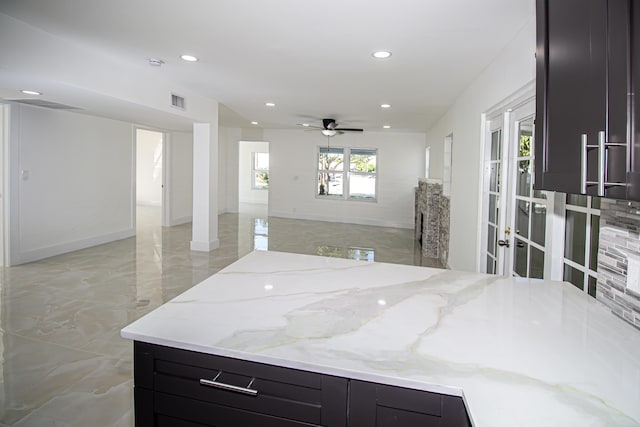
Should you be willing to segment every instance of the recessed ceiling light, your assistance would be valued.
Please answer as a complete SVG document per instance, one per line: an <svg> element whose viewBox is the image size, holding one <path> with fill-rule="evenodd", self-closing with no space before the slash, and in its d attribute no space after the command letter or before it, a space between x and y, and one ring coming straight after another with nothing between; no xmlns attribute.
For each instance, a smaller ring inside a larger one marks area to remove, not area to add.
<svg viewBox="0 0 640 427"><path fill-rule="evenodd" d="M257 125L260 124L256 121L252 121L251 124L253 125Z"/></svg>
<svg viewBox="0 0 640 427"><path fill-rule="evenodd" d="M302 126L304 127L308 127L311 126L307 123L303 123Z"/></svg>
<svg viewBox="0 0 640 427"><path fill-rule="evenodd" d="M381 104L380 107L384 109L390 108L392 106L389 104Z"/></svg>
<svg viewBox="0 0 640 427"><path fill-rule="evenodd" d="M388 58L392 55L391 52L387 51L377 51L372 54L372 56L375 58L380 59L384 59Z"/></svg>
<svg viewBox="0 0 640 427"><path fill-rule="evenodd" d="M389 129L392 127L389 125L384 125L383 128L385 129Z"/></svg>
<svg viewBox="0 0 640 427"><path fill-rule="evenodd" d="M181 55L181 59L182 59L189 62L194 62L198 61L198 58L194 56L186 54L185 55Z"/></svg>
<svg viewBox="0 0 640 427"><path fill-rule="evenodd" d="M22 90L20 91L24 94L31 95L42 95L42 93L37 91L27 90Z"/></svg>
<svg viewBox="0 0 640 427"><path fill-rule="evenodd" d="M275 107L276 104L271 102L267 102L264 104L268 107Z"/></svg>

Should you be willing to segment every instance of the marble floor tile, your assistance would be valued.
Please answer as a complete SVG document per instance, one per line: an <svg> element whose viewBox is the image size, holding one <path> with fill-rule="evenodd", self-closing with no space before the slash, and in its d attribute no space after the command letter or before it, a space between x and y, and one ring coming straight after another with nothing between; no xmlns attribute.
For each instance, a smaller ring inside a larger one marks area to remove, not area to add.
<svg viewBox="0 0 640 427"><path fill-rule="evenodd" d="M245 255L254 250L270 250L319 255L346 257L404 264L434 266L433 260L422 259L413 237L413 230L267 217L263 206L243 206L240 214L219 215L220 248L210 253L190 252L191 224L161 228L159 208L139 207L137 214L137 236L19 266L0 269L0 427L85 426L133 427L132 343L120 337L120 329Z"/></svg>

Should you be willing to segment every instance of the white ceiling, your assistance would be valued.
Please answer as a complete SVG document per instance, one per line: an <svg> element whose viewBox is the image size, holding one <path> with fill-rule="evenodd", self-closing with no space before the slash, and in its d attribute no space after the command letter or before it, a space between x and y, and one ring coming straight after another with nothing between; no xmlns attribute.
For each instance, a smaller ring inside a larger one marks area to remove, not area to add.
<svg viewBox="0 0 640 427"><path fill-rule="evenodd" d="M299 123L334 117L344 126L377 130L386 124L399 131L425 131L443 115L456 98L489 64L534 15L534 0L182 0L1 0L0 12L57 36L127 62L144 65L151 56L166 61L161 69L165 77L224 104L221 124L249 127L253 119L266 128L293 128ZM19 84L24 87L25 73L12 73L11 64L3 64L0 82L5 88ZM380 49L393 51L393 56L386 60L374 60L370 53ZM189 53L201 58L199 62L184 66L179 55ZM391 103L392 109L382 111L380 103ZM264 107L267 101L277 103L275 108Z"/></svg>

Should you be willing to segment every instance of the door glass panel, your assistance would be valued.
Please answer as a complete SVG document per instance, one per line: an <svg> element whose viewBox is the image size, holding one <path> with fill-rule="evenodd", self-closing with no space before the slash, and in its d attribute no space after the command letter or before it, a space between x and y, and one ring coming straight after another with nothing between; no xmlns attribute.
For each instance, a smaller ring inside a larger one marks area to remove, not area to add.
<svg viewBox="0 0 640 427"><path fill-rule="evenodd" d="M497 196L493 195L489 195L489 222L496 224L497 222Z"/></svg>
<svg viewBox="0 0 640 427"><path fill-rule="evenodd" d="M491 163L490 166L490 191L497 192L499 192L500 168L500 163Z"/></svg>
<svg viewBox="0 0 640 427"><path fill-rule="evenodd" d="M532 278L543 278L544 268L544 252L539 250L533 246L530 246L530 254L529 277Z"/></svg>
<svg viewBox="0 0 640 427"><path fill-rule="evenodd" d="M595 298L596 296L597 283L597 279L591 276L589 276L588 281L588 294L591 296Z"/></svg>
<svg viewBox="0 0 640 427"><path fill-rule="evenodd" d="M495 274L495 262L493 258L489 256L487 256L487 262L486 269L486 273L491 274Z"/></svg>
<svg viewBox="0 0 640 427"><path fill-rule="evenodd" d="M533 192L533 196L534 198L546 200L547 198L547 196L546 191L538 190L534 190Z"/></svg>
<svg viewBox="0 0 640 427"><path fill-rule="evenodd" d="M501 130L497 130L491 133L491 160L499 160L501 155Z"/></svg>
<svg viewBox="0 0 640 427"><path fill-rule="evenodd" d="M516 217L516 233L524 237L528 237L529 219L530 215L529 213L530 203L526 201L518 200L517 204Z"/></svg>
<svg viewBox="0 0 640 427"><path fill-rule="evenodd" d="M577 206L586 207L587 205L587 196L581 195L567 194L566 199L566 204Z"/></svg>
<svg viewBox="0 0 640 427"><path fill-rule="evenodd" d="M517 195L522 196L529 196L530 192L531 182L531 160L526 160L518 162L517 185Z"/></svg>
<svg viewBox="0 0 640 427"><path fill-rule="evenodd" d="M542 204L533 203L531 217L531 240L539 245L544 246L545 244L546 222L546 206Z"/></svg>
<svg viewBox="0 0 640 427"><path fill-rule="evenodd" d="M599 216L593 215L591 217L591 230L590 253L589 262L591 271L597 271L598 259L598 252L599 230L600 232L599 223Z"/></svg>
<svg viewBox="0 0 640 427"><path fill-rule="evenodd" d="M565 227L565 258L569 259L579 264L584 265L585 261L585 250L586 228L586 214L581 212L566 210Z"/></svg>
<svg viewBox="0 0 640 427"><path fill-rule="evenodd" d="M582 290L584 289L584 273L572 267L565 263L564 268L564 276L563 280L571 283L579 289Z"/></svg>
<svg viewBox="0 0 640 427"><path fill-rule="evenodd" d="M496 241L496 229L494 226L490 225L489 224L488 229L488 230L487 252L490 254L495 255Z"/></svg>
<svg viewBox="0 0 640 427"><path fill-rule="evenodd" d="M516 237L514 239L515 246L514 251L514 270L517 275L521 277L527 277L527 244L521 240Z"/></svg>
<svg viewBox="0 0 640 427"><path fill-rule="evenodd" d="M601 205L601 199L598 197L592 197L592 208L596 209L600 209Z"/></svg>

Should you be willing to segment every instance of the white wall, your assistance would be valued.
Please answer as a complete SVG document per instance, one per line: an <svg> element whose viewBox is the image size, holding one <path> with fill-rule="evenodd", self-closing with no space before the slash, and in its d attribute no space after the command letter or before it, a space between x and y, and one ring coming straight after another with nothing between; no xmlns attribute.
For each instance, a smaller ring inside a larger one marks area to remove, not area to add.
<svg viewBox="0 0 640 427"><path fill-rule="evenodd" d="M167 144L167 160L169 163L168 168L169 172L167 177L170 194L168 198L169 208L169 219L168 223L172 226L189 222L192 220L193 199L193 134L185 132L170 132Z"/></svg>
<svg viewBox="0 0 640 427"><path fill-rule="evenodd" d="M238 192L239 202L242 203L268 204L269 190L257 190L252 187L252 171L253 153L269 153L269 146L268 142L239 141L239 159L238 168L239 172L238 181Z"/></svg>
<svg viewBox="0 0 640 427"><path fill-rule="evenodd" d="M135 228L132 222L134 205L132 170L134 153L133 126L127 123L57 110L12 104L10 113L11 187L11 243L10 264L18 264L134 235Z"/></svg>
<svg viewBox="0 0 640 427"><path fill-rule="evenodd" d="M332 138L330 144L337 147L342 146L378 149L377 169L378 173L378 199L376 203L361 201L317 199L315 195L316 188L317 146L326 146L328 140L319 134L297 130L268 130L264 129L264 140L269 141L270 167L269 214L273 216L353 223L397 227L414 228L414 188L424 172L424 157L425 135L419 133L367 132L360 134L348 133Z"/></svg>
<svg viewBox="0 0 640 427"><path fill-rule="evenodd" d="M141 205L156 206L162 206L163 164L163 134L159 132L142 129L136 129L136 202Z"/></svg>
<svg viewBox="0 0 640 427"><path fill-rule="evenodd" d="M234 213L238 212L238 152L239 146L238 142L241 138L241 129L237 128L219 127L219 154L218 207L219 213L233 212Z"/></svg>
<svg viewBox="0 0 640 427"><path fill-rule="evenodd" d="M535 21L533 17L493 63L464 91L444 117L431 128L427 135L427 145L431 147L431 156L430 177L435 178L442 178L443 169L442 164L444 139L448 135L453 133L452 179L451 188L451 226L449 264L452 269L472 271L476 270L476 259L478 232L477 228L479 212L479 182L481 162L480 144L481 140L481 114L531 82L535 77Z"/></svg>

